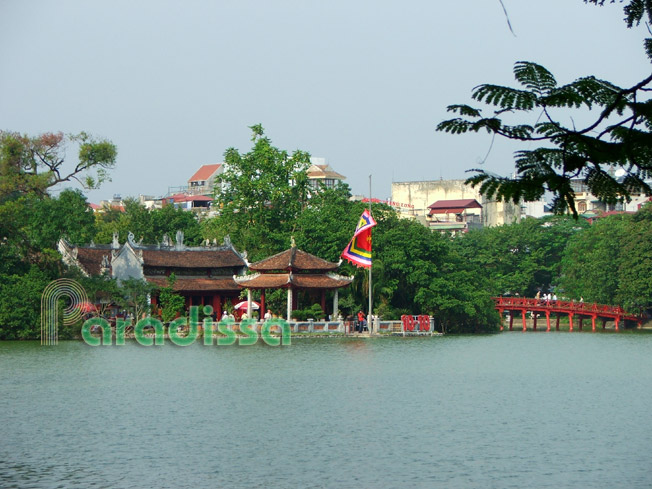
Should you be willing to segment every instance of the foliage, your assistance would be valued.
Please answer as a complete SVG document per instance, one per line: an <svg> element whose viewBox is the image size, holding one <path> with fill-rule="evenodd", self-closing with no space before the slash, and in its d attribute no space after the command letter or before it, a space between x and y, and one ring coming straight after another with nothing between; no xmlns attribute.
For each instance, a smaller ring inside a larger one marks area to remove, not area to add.
<svg viewBox="0 0 652 489"><path fill-rule="evenodd" d="M479 230L473 230L466 234L457 238L453 243L454 248L465 261L476 268L478 274L486 277L488 289L492 295L515 294L532 297L539 291L549 291L559 275L561 256L569 238L578 231L589 225L585 220L577 221L567 217L557 217L552 219L525 219L518 223Z"/></svg>
<svg viewBox="0 0 652 489"><path fill-rule="evenodd" d="M650 216L652 212L648 211L646 218L633 219L629 222L628 232L619 246L620 255L619 266L617 275L618 281L618 288L614 303L621 304L626 310L637 313L644 313L652 308L652 220Z"/></svg>
<svg viewBox="0 0 652 489"><path fill-rule="evenodd" d="M649 205L634 215L617 215L600 218L590 227L572 238L569 242L563 254L560 284L565 294L576 298L582 296L586 302L596 302L606 304L620 304L628 311L640 313L652 308L652 283L649 278L652 274L652 250L650 238L652 238L652 209Z"/></svg>
<svg viewBox="0 0 652 489"><path fill-rule="evenodd" d="M463 104L450 105L447 110L459 116L439 123L436 130L457 134L482 131L509 139L542 145L534 149L523 150L516 152L516 178L501 177L481 169L471 170L477 173L466 181L474 186L480 185L480 192L489 197L517 203L522 200L539 200L547 191L553 194L553 209L560 214L569 209L576 216L571 179L582 178L592 193L608 204L630 199L631 193L651 194L652 190L646 180L652 177L652 132L652 102L647 95L652 83L652 74L630 87L620 87L608 81L591 76L582 77L570 83L559 85L553 74L542 66L532 62L520 61L514 65L514 76L520 87L516 88L484 83L473 90L472 99L496 108L491 114L483 115L482 110ZM650 19L651 5L646 0L632 0L625 8L627 26L637 25L646 13ZM598 109L598 114L588 125L576 127L572 117L570 126L560 121L571 110L588 111ZM616 178L610 170L614 166L622 168L625 173L622 178ZM652 39L646 39L645 46L648 55L652 60ZM590 3L603 4L603 0L590 0ZM509 117L514 117L517 122L510 122Z"/></svg>
<svg viewBox="0 0 652 489"><path fill-rule="evenodd" d="M36 136L23 135L13 132L0 131L0 199L10 196L33 193L43 196L49 188L61 183L75 181L87 189L98 188L104 181L109 180L108 170L114 167L117 151L115 144L103 139L97 139L84 132L78 134L66 135L62 133L46 133ZM65 161L66 147L71 143L77 144L79 148L77 162L73 168L65 169Z"/></svg>
<svg viewBox="0 0 652 489"><path fill-rule="evenodd" d="M160 289L159 298L161 309L161 317L164 323L170 322L183 312L185 305L185 301L184 297L174 292L174 285L176 281L176 277L173 272L167 279L167 286Z"/></svg>
<svg viewBox="0 0 652 489"><path fill-rule="evenodd" d="M295 229L295 221L305 206L309 192L308 178L306 171L309 165L309 154L298 149L291 154L272 146L270 139L265 136L261 125L251 126L253 147L248 153L241 154L234 148L227 149L224 156L226 170L216 178L215 198L214 205L220 209L220 218L214 221L205 229L211 232L204 237L221 239L229 233L233 241L240 249L246 249L255 260L289 247L289 237Z"/></svg>
<svg viewBox="0 0 652 489"><path fill-rule="evenodd" d="M95 241L99 243L108 243L112 241L113 233L117 232L121 242L126 240L128 233L132 232L138 241L142 239L144 243L155 243L160 241L165 234L174 239L177 231L183 231L185 244L192 246L201 244L201 227L195 215L191 212L176 208L172 205L165 205L159 209L148 209L134 199L125 199L125 212L113 209L107 209L96 216L98 230Z"/></svg>
<svg viewBox="0 0 652 489"><path fill-rule="evenodd" d="M86 277L74 269L70 269L67 273L83 287L87 294L88 299L98 307L98 314L103 317L107 317L111 306L114 305L114 298L120 296L120 289L117 280L105 275Z"/></svg>
<svg viewBox="0 0 652 489"><path fill-rule="evenodd" d="M52 279L50 275L33 265L29 267L26 273L6 275L0 274L0 281L2 287L0 297L0 340L35 339L40 337L41 317L41 297L45 288ZM60 329L59 335L62 339L66 336Z"/></svg>
<svg viewBox="0 0 652 489"><path fill-rule="evenodd" d="M314 304L311 306L303 310L296 310L292 311L292 318L298 321L305 321L309 319L313 319L318 321L325 318L324 312L319 304Z"/></svg>
<svg viewBox="0 0 652 489"><path fill-rule="evenodd" d="M351 194L348 185L341 183L332 189L324 188L319 192L312 194L306 206L295 221L295 235L297 246L301 249L315 255L337 263L344 248L352 236L358 221L365 207L363 203L350 201Z"/></svg>
<svg viewBox="0 0 652 489"><path fill-rule="evenodd" d="M121 281L119 285L120 289L120 294L116 296L115 301L119 306L128 311L134 317L134 324L149 310L149 298L155 287L143 279L131 278Z"/></svg>
<svg viewBox="0 0 652 489"><path fill-rule="evenodd" d="M15 197L0 204L0 239L4 245L0 249L0 271L7 273L24 272L32 263L45 269L61 271L60 256L56 250L58 240L64 236L75 242L88 242L93 238L95 231L94 218L84 196L78 191L64 190L57 198L32 194Z"/></svg>

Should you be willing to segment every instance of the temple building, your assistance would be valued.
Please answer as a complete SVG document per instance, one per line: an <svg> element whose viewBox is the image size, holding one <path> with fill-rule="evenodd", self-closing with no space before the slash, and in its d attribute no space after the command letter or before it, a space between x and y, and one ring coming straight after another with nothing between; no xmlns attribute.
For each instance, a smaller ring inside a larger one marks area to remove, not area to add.
<svg viewBox="0 0 652 489"><path fill-rule="evenodd" d="M154 245L144 245L134 240L134 236L130 232L126 242L120 246L117 234L114 236L112 244L79 246L73 245L63 239L59 240L58 248L65 264L76 267L86 276L93 276L106 274L119 281L131 278L143 279L160 288L167 286L167 277L174 273L176 280L173 287L176 292L185 297L187 307L194 305L211 305L217 318L221 316L223 310L227 303L234 304L239 301L240 288L234 280L234 276L243 274L247 268L246 257L235 249L227 237L220 247L216 244L197 247L185 246L183 233L179 230L173 243L166 234L161 243ZM151 304L156 305L157 299L154 295Z"/></svg>
<svg viewBox="0 0 652 489"><path fill-rule="evenodd" d="M339 267L338 263L330 262L298 249L293 241L290 249L249 265L249 269L255 273L251 275L242 275L234 278L239 287L248 290L248 301L251 305L251 289L257 289L261 291L261 318L265 307L265 290L271 289L287 288L287 302L286 319L290 322L292 311L297 309L299 291L304 291L318 300L324 313L327 314L326 293L333 290L332 317L338 317L338 289L349 285L354 278L335 274L334 271ZM247 308L251 314L251 307Z"/></svg>

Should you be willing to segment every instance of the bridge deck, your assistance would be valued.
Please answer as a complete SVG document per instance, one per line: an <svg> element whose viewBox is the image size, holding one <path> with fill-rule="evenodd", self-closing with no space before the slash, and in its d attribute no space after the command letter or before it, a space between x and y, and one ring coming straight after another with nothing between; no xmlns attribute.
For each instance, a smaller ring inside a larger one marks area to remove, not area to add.
<svg viewBox="0 0 652 489"><path fill-rule="evenodd" d="M642 321L641 316L634 315L626 312L622 307L592 303L588 303L571 301L551 300L520 297L494 297L495 307L501 314L505 311L520 311L523 315L523 329L526 330L525 321L525 315L527 312L538 313L545 313L548 330L550 329L550 314L555 313L559 316L561 313L569 316L571 331L573 327L573 316L580 316L580 328L582 316L591 317L594 331L595 329L595 321L598 317L604 320L614 320L616 329L621 321L626 320L635 321L640 325ZM534 325L536 329L536 317ZM510 319L510 330L511 328L511 317ZM557 319L557 329L559 324Z"/></svg>

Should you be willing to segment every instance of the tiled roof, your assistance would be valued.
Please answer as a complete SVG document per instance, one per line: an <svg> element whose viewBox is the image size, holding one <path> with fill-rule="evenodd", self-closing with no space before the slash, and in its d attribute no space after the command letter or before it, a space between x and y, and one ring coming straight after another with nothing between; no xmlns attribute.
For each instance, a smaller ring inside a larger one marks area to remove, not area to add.
<svg viewBox="0 0 652 489"><path fill-rule="evenodd" d="M483 207L474 199L454 199L452 200L439 200L429 206L430 211L430 215L434 214L451 213L460 212L466 209L479 208Z"/></svg>
<svg viewBox="0 0 652 489"><path fill-rule="evenodd" d="M248 265L250 269L256 271L271 271L275 270L298 271L302 270L319 271L329 271L336 270L339 265L325 260L298 249L294 246L287 250L255 263Z"/></svg>
<svg viewBox="0 0 652 489"><path fill-rule="evenodd" d="M188 180L188 182L199 181L206 181L220 168L221 164L210 164L201 166L199 170Z"/></svg>
<svg viewBox="0 0 652 489"><path fill-rule="evenodd" d="M214 278L177 278L173 288L176 291L236 291L240 289L235 282L232 277L218 277ZM167 279L160 277L146 277L147 281L161 288L167 286Z"/></svg>
<svg viewBox="0 0 652 489"><path fill-rule="evenodd" d="M225 250L185 251L163 250L143 250L143 258L145 266L158 267L196 268L241 267L246 265L242 258L230 249Z"/></svg>
<svg viewBox="0 0 652 489"><path fill-rule="evenodd" d="M182 193L177 193L164 198L168 201L172 200L175 203L183 202L210 201L214 200L210 197L202 195L189 195Z"/></svg>
<svg viewBox="0 0 652 489"><path fill-rule="evenodd" d="M108 256L109 260L111 259L111 249L84 248L80 247L77 250L77 260L86 272L91 275L99 275L103 256Z"/></svg>
<svg viewBox="0 0 652 489"><path fill-rule="evenodd" d="M307 170L308 178L313 179L324 179L329 178L334 179L343 180L347 177L338 173L331 169L329 165L316 165L312 164Z"/></svg>
<svg viewBox="0 0 652 489"><path fill-rule="evenodd" d="M312 289L333 289L348 286L354 278L348 277L334 276L326 274L305 274L281 273L279 274L258 274L250 276L237 277L236 281L240 287L257 289L268 288L285 288L290 287Z"/></svg>
<svg viewBox="0 0 652 489"><path fill-rule="evenodd" d="M430 209L445 208L461 207L468 208L481 208L482 206L474 199L453 199L451 200L441 200L437 201L429 206Z"/></svg>

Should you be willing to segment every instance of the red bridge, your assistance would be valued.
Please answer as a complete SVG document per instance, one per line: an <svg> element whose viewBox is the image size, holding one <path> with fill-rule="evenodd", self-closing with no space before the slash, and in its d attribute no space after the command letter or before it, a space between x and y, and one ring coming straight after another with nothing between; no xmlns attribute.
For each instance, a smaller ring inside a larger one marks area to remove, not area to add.
<svg viewBox="0 0 652 489"><path fill-rule="evenodd" d="M564 314L569 317L569 329L573 332L573 318L577 316L579 324L579 330L582 330L584 319L591 318L592 332L596 330L596 319L601 318L603 330L608 320L614 321L615 329L619 331L619 322L626 320L634 321L640 326L642 322L642 317L627 313L619 306L615 306L568 301L515 297L494 297L495 307L501 315L501 322L504 311L509 311L509 331L513 329L514 312L521 312L523 331L526 331L526 312L532 313L533 321L533 330L537 330L537 318L542 312L546 316L546 331L550 331L551 327L550 317L551 313L556 313L556 330L559 330L560 315Z"/></svg>

